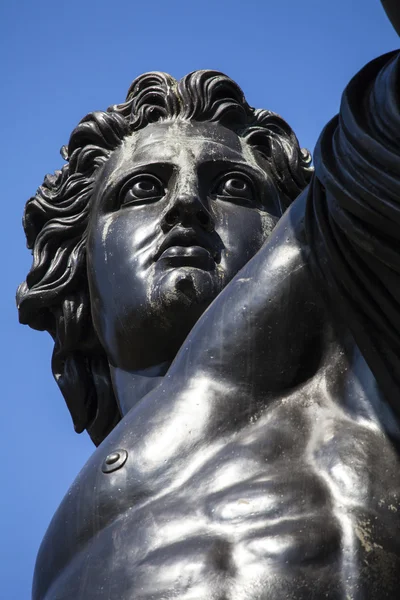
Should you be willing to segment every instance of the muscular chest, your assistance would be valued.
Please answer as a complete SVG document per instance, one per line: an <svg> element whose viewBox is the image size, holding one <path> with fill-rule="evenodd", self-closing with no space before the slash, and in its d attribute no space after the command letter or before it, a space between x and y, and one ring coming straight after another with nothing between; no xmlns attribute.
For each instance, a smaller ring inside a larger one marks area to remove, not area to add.
<svg viewBox="0 0 400 600"><path fill-rule="evenodd" d="M359 586L363 561L368 561L397 573L400 555L399 490L398 460L387 438L372 424L359 424L323 404L317 411L312 405L289 398L239 430L180 459L172 477L161 469L149 473L147 489L137 485L137 471L134 464L134 449L127 444L125 435L115 443L115 451L123 445L128 458L120 468L103 473L104 456L98 461L96 475L90 482L83 476L71 490L66 508L58 517L58 528L67 536L73 559L63 573L62 587L77 595L74 584L90 574L91 587L101 599L100 584L93 588L93 579L106 570L113 579L123 567L132 594L152 585L154 570L158 573L154 598L173 589L196 588L208 596L215 580L225 589L264 585L274 590L275 598L284 597L274 587L276 578L288 588L304 586L304 598L311 584L322 594L329 588L333 599L342 597L337 581L347 581L349 588ZM151 483L167 483L151 492Z"/></svg>

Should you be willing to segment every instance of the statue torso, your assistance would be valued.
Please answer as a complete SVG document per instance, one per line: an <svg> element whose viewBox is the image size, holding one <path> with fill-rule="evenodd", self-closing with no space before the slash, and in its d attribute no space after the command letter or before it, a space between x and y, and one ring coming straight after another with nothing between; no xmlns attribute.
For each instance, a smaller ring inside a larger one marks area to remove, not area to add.
<svg viewBox="0 0 400 600"><path fill-rule="evenodd" d="M367 390L360 388L355 372L333 381L322 366L312 379L299 388L272 401L264 413L250 417L247 424L207 443L194 444L187 456L177 452L172 466L169 458L170 448L164 448L168 460L163 461L163 431L152 439L133 437L129 413L106 442L94 454L75 482L57 513L48 533L38 563L37 581L59 568L59 574L45 596L35 595L46 600L156 598L225 598L234 600L253 598L395 598L400 564L400 531L398 515L400 508L400 481L398 459L389 440L368 406ZM128 458L122 467L111 473L103 473L102 465L107 456L117 449L127 450ZM339 387L346 388L351 410L334 396ZM177 434L186 426L178 414L175 423ZM336 355L337 365L346 373L346 359Z"/></svg>
<svg viewBox="0 0 400 600"><path fill-rule="evenodd" d="M166 381L129 412L92 456L71 488L52 521L40 551L35 575L34 600L216 599L225 600L329 598L338 599L397 598L400 561L400 484L399 461L391 439L400 439L400 433L362 356L347 335L328 323L316 307L315 294L297 242L284 246L282 255L276 256L272 239L269 254L261 252L234 280L223 297L206 313L203 325L193 334L193 346L184 346ZM126 462L113 472L103 473L104 460L118 450L127 451ZM234 327L229 326L231 298L242 312ZM285 221L276 234L278 239L295 237ZM258 282L256 291L246 288L250 279ZM277 330L273 323L284 323L289 314L295 316ZM226 334L222 345L218 324ZM307 337L314 327L317 338ZM273 305L271 314L264 307Z"/></svg>

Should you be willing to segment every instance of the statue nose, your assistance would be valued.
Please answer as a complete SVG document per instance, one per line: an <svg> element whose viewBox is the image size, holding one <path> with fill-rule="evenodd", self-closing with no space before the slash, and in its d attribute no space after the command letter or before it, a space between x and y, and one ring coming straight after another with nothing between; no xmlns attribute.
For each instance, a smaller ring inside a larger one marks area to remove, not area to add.
<svg viewBox="0 0 400 600"><path fill-rule="evenodd" d="M178 196L166 212L163 219L163 228L167 230L180 223L183 227L200 226L209 231L213 230L213 224L211 215L208 210L201 201L197 195L193 194L194 195L182 195Z"/></svg>

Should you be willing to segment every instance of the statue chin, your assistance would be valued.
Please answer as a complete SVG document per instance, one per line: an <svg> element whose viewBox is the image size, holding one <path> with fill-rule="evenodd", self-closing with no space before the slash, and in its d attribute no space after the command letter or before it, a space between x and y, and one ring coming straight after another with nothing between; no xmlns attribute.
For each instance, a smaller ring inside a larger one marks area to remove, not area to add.
<svg viewBox="0 0 400 600"><path fill-rule="evenodd" d="M152 290L151 295L154 306L158 306L164 310L167 308L174 308L174 311L180 307L194 309L197 315L202 313L222 289L222 284L217 277L215 273L192 267L181 267L170 271L162 275Z"/></svg>

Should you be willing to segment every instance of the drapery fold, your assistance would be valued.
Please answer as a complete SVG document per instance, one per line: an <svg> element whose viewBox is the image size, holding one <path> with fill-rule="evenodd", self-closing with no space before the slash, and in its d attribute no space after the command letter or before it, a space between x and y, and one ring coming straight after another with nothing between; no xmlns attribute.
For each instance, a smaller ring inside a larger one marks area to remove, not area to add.
<svg viewBox="0 0 400 600"><path fill-rule="evenodd" d="M311 250L311 263L319 279L323 280L327 298L333 309L348 326L391 407L400 419L400 52L392 52L371 62L354 77L343 94L340 112L324 129L318 141L314 154L315 173L308 192L306 215L306 234Z"/></svg>

